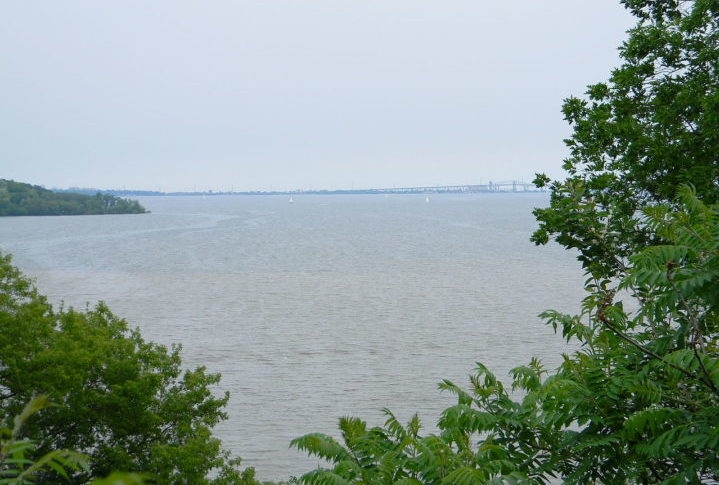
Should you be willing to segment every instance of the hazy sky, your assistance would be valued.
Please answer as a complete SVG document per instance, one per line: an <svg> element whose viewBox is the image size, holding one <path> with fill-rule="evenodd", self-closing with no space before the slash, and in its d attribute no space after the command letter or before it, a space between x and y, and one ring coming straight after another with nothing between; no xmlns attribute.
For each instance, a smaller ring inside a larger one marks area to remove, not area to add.
<svg viewBox="0 0 719 485"><path fill-rule="evenodd" d="M583 93L586 85L605 79L618 63L617 48L634 21L615 0L251 0L33 0L0 1L0 177L52 187L130 188L156 190L252 190L358 188L458 184L517 179L531 180L537 170L558 176L566 151L562 141L570 132L560 113L562 98Z"/></svg>

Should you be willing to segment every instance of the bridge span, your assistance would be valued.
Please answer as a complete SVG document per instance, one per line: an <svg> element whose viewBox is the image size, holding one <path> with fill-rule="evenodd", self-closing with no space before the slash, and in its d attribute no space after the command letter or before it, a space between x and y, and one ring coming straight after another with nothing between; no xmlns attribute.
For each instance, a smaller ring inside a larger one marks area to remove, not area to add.
<svg viewBox="0 0 719 485"><path fill-rule="evenodd" d="M486 184L453 185L418 187L404 187L376 189L370 189L366 192L379 193L477 193L500 192L531 192L540 190L533 183L511 180L513 181L506 181L494 182L490 181Z"/></svg>

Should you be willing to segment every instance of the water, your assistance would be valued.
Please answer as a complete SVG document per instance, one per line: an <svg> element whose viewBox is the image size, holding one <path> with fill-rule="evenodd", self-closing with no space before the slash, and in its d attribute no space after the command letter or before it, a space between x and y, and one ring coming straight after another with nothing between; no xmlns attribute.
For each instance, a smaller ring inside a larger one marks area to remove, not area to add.
<svg viewBox="0 0 719 485"><path fill-rule="evenodd" d="M291 439L311 431L336 435L337 417L356 414L375 426L383 422L381 408L390 407L404 422L418 411L427 431L432 431L441 410L453 403L451 396L438 392L437 383L445 377L464 385L477 360L487 364L503 379L511 368L539 355L550 368L558 365L566 344L536 317L547 308L576 312L583 294L581 270L573 256L557 246L536 247L527 240L535 225L530 209L549 202L545 194L486 194L482 195L433 195L427 204L424 195L295 196L292 204L283 196L149 197L140 200L153 213L142 215L0 218L0 249L13 254L15 262L53 302L79 307L104 299L115 313L141 329L144 338L165 344L183 343L183 362L189 367L201 365L224 376L220 388L230 390L229 419L216 429L226 446L257 470L259 479L283 479L310 470L318 461L287 447Z"/></svg>

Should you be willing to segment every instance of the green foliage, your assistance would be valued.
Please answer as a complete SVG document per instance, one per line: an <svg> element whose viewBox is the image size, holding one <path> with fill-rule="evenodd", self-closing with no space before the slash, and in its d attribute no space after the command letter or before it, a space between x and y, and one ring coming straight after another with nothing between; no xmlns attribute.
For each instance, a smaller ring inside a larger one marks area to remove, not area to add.
<svg viewBox="0 0 719 485"><path fill-rule="evenodd" d="M26 438L21 438L21 432L28 419L36 413L51 406L46 395L41 395L35 397L27 403L21 413L14 418L13 428L0 427L0 485L19 485L36 483L61 478L66 484L70 479L70 472L89 469L89 458L85 455L70 450L53 450L37 457L35 452L37 445L33 440ZM145 485L149 477L145 474L113 472L109 477L100 479L92 479L91 485Z"/></svg>
<svg viewBox="0 0 719 485"><path fill-rule="evenodd" d="M106 194L97 193L93 196L74 193L59 193L48 190L41 187L9 180L0 179L0 216L51 215L79 215L145 213L145 209L135 200L128 200Z"/></svg>
<svg viewBox="0 0 719 485"><path fill-rule="evenodd" d="M37 446L25 450L31 460L59 449L75 450L90 456L90 468L72 471L72 483L83 483L91 478L105 477L116 471L148 473L158 483L232 483L255 484L253 470L239 470L239 459L231 457L211 434L212 427L225 418L223 409L228 399L228 394L218 397L210 390L219 382L220 375L206 373L205 369L181 370L180 347L168 348L143 340L138 331L130 329L125 321L117 317L102 303L85 311L66 309L55 310L35 288L11 263L9 256L0 255L0 416L12 416L20 413L25 403L38 393L45 394L56 404L25 424L23 433Z"/></svg>
<svg viewBox="0 0 719 485"><path fill-rule="evenodd" d="M578 338L584 345L583 350L565 361L558 374L584 386L586 396L571 413L581 427L566 444L582 452L567 469L567 480L631 483L693 483L716 480L719 465L716 452L717 404L717 306L719 291L716 253L719 230L717 215L719 164L719 4L715 1L691 1L679 2L628 0L623 2L639 20L620 50L623 64L613 71L608 82L589 86L585 99L569 98L562 109L574 132L566 142L571 154L565 161L567 180L551 182L546 176L538 176L537 183L551 186L550 208L534 210L540 226L533 236L535 243L546 243L552 236L560 245L577 250L589 278L581 317L548 312L543 315L568 338Z"/></svg>
<svg viewBox="0 0 719 485"><path fill-rule="evenodd" d="M146 475L135 473L125 473L115 472L105 478L92 480L91 485L144 485L148 483L152 483L152 480Z"/></svg>
<svg viewBox="0 0 719 485"><path fill-rule="evenodd" d="M570 154L563 164L569 175L567 179L550 183L546 176L540 175L535 182L540 186L550 186L552 196L550 208L534 211L540 225L532 240L545 244L552 236L565 247L576 248L586 269L595 276L612 276L621 272L628 256L653 240L654 234L637 219L642 207L673 202L677 188L683 184L695 185L699 198L708 203L719 201L716 183L719 173L716 155L719 151L719 6L716 1L624 0L624 5L640 19L620 49L623 64L613 70L608 82L589 86L584 99L573 97L564 102L563 112L574 133L566 141Z"/></svg>
<svg viewBox="0 0 719 485"><path fill-rule="evenodd" d="M524 411L521 405L503 407L511 402L502 386L481 363L472 381L475 385L474 394L469 394L448 381L441 383L440 388L456 395L459 404L446 410L438 424L442 432L438 435L420 436L421 425L416 415L403 426L389 410L384 410L387 418L383 426L367 429L366 423L356 418L341 418L339 425L343 440L343 445L326 435L309 434L292 441L292 446L327 460L332 468L319 468L300 477L300 484L392 484L396 485L510 483L527 483L529 466L521 466L522 462L543 462L546 458L527 446L513 447L502 446L509 434L521 428L523 440L532 441L535 437L531 426L521 422ZM533 372L530 366L517 370L516 386L524 388L525 383L535 384L535 376L528 376Z"/></svg>
<svg viewBox="0 0 719 485"><path fill-rule="evenodd" d="M694 483L719 477L719 456L717 452L719 421L719 350L716 345L719 338L717 284L719 280L718 239L700 235L719 234L719 208L702 204L689 187L681 189L678 209L650 207L646 211L646 225L663 238L663 244L648 247L630 258L625 277L618 283L626 299L636 298L636 311L628 312L607 285L597 285L585 302L585 315L593 331L584 349L578 352L560 368L558 375L583 385L586 393L571 414L583 427L567 443L582 454L571 459L577 463L569 477L580 483L588 479L600 479L604 482L653 483L682 478Z"/></svg>
<svg viewBox="0 0 719 485"><path fill-rule="evenodd" d="M33 440L21 437L22 428L30 417L37 412L49 406L47 396L37 396L28 402L19 415L15 417L12 429L4 427L0 429L0 484L7 485L21 485L37 482L45 472L51 471L61 478L68 478L68 471L86 469L88 468L88 461L86 456L72 451L62 450L56 450L50 451L41 456L34 456L37 445Z"/></svg>
<svg viewBox="0 0 719 485"><path fill-rule="evenodd" d="M719 2L626 0L622 3L639 19L619 51L624 63L613 71L608 82L589 86L585 99L569 98L562 109L574 132L566 142L571 154L563 164L569 175L564 181L550 182L546 176L538 176L537 182L552 189L549 208L534 210L540 225L532 240L545 244L551 237L567 248L576 249L589 277L583 315L573 316L548 311L544 316L568 338L577 338L584 344L583 351L567 359L558 374L584 385L586 397L572 413L582 427L567 445L583 450L567 476L574 481L695 483L717 479L716 437L709 430L717 428L717 304L719 293L716 253L719 230L717 216L719 161Z"/></svg>

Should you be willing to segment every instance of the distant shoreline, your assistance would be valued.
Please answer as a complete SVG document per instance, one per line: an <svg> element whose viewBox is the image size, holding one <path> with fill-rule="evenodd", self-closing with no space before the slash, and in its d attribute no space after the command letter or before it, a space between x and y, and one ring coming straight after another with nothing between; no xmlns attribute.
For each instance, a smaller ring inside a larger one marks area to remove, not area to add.
<svg viewBox="0 0 719 485"><path fill-rule="evenodd" d="M90 194L99 193L123 197L154 196L208 196L231 195L317 195L408 194L427 194L448 193L452 194L475 193L536 193L545 191L537 188L533 184L519 181L504 182L472 185L441 186L369 189L304 190L262 191L181 191L174 192L131 190L107 190L87 188L53 189L54 192Z"/></svg>
<svg viewBox="0 0 719 485"><path fill-rule="evenodd" d="M0 217L29 216L93 215L114 214L138 214L147 213L146 209L135 200L97 191L94 193L57 192L49 190L39 186L12 180L0 179Z"/></svg>

